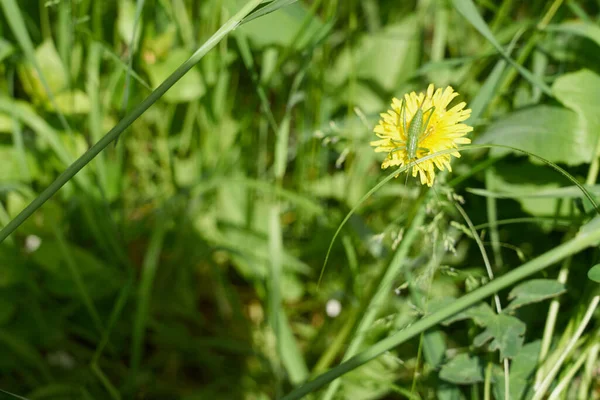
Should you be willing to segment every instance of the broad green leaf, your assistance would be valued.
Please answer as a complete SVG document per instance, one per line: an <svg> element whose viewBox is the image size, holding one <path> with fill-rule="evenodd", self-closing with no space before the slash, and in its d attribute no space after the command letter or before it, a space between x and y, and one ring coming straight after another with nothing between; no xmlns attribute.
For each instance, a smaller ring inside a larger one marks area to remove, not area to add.
<svg viewBox="0 0 600 400"><path fill-rule="evenodd" d="M524 323L515 317L503 314L493 316L495 317L491 321L486 322L486 330L474 338L473 344L479 347L492 340L488 347L490 351L500 350L500 358L512 358L516 356L522 348L526 326Z"/></svg>
<svg viewBox="0 0 600 400"><path fill-rule="evenodd" d="M55 97L55 103L61 113L69 115L72 114L87 114L90 110L90 102L87 94L80 90L75 90L58 93ZM48 100L45 105L48 110L55 111L53 104Z"/></svg>
<svg viewBox="0 0 600 400"><path fill-rule="evenodd" d="M11 146L6 146L0 145L0 182L6 183L7 182L27 182L28 176L24 173L15 149ZM35 157L28 153L26 155L27 167L31 170L38 171L37 163Z"/></svg>
<svg viewBox="0 0 600 400"><path fill-rule="evenodd" d="M9 115L5 113L0 112L0 133L8 133L10 134L13 130L13 118Z"/></svg>
<svg viewBox="0 0 600 400"><path fill-rule="evenodd" d="M581 70L577 72L563 75L554 82L552 89L555 97L565 105L577 113L580 119L582 128L586 135L585 143L589 143L592 147L589 151L598 150L597 145L600 138L600 114L597 107L600 102L600 76L589 70ZM591 162L593 156L593 152L587 162Z"/></svg>
<svg viewBox="0 0 600 400"><path fill-rule="evenodd" d="M181 187L188 187L194 185L198 180L200 169L200 164L196 153L192 153L192 154L189 158L174 157L173 162L174 175L177 185Z"/></svg>
<svg viewBox="0 0 600 400"><path fill-rule="evenodd" d="M523 397L527 391L533 389L533 380L535 371L537 370L541 345L541 341L534 341L524 345L519 353L514 358L510 364L510 370L509 374L510 382L510 399L517 400L523 400L531 396ZM497 373L493 373L494 383L494 390L497 399L504 399L504 373L501 368L497 368Z"/></svg>
<svg viewBox="0 0 600 400"><path fill-rule="evenodd" d="M344 87L342 91L339 92L340 96L338 97L340 106L349 102L362 111L363 113L368 115L373 114L377 114L383 110L388 106L376 92L372 90L372 85L364 84L362 82L358 82L351 87ZM357 132L367 132L371 135L370 129L365 129L362 125Z"/></svg>
<svg viewBox="0 0 600 400"><path fill-rule="evenodd" d="M6 58L13 54L14 50L14 48L11 43L2 38L0 38L0 62L1 62Z"/></svg>
<svg viewBox="0 0 600 400"><path fill-rule="evenodd" d="M440 384L436 391L436 399L441 400L465 400L458 386L451 384Z"/></svg>
<svg viewBox="0 0 600 400"><path fill-rule="evenodd" d="M198 68L193 68L178 81L170 90L165 93L163 98L170 103L176 103L187 102L199 99L203 96L206 90ZM146 62L145 68L150 78L151 83L154 88L158 87L171 73L187 60L189 56L188 52L183 49L176 49L167 54L167 59L151 64Z"/></svg>
<svg viewBox="0 0 600 400"><path fill-rule="evenodd" d="M327 81L336 86L344 85L351 75L355 75L364 80L374 82L386 91L391 92L397 89L400 83L417 70L419 59L419 50L420 46L418 18L411 14L399 23L387 26L379 32L363 35L354 49L346 48L341 52L333 66L327 73Z"/></svg>
<svg viewBox="0 0 600 400"><path fill-rule="evenodd" d="M595 142L595 138L588 134L579 123L577 114L565 108L545 105L520 110L500 119L491 124L488 128L474 143L479 144L497 144L511 146L531 152L552 162L570 165L577 165L590 162ZM511 150L503 149L493 149L490 154L495 157L507 154Z"/></svg>
<svg viewBox="0 0 600 400"><path fill-rule="evenodd" d="M483 370L481 360L477 357L471 357L466 353L457 355L446 364L442 366L439 375L440 378L444 380L455 384L468 385L483 381Z"/></svg>
<svg viewBox="0 0 600 400"><path fill-rule="evenodd" d="M455 322L466 319L472 319L476 324L480 326L484 326L495 318L496 315L488 303L482 302L479 304L469 308L466 310L457 314L449 319L443 322L444 325L448 325Z"/></svg>
<svg viewBox="0 0 600 400"><path fill-rule="evenodd" d="M600 46L600 27L596 24L586 22L582 21L569 21L561 24L555 25L551 25L546 28L549 31L569 33L580 36L585 37L591 40Z"/></svg>
<svg viewBox="0 0 600 400"><path fill-rule="evenodd" d="M600 264L598 264L594 266L588 271L588 278L593 281L599 283L600 283Z"/></svg>
<svg viewBox="0 0 600 400"><path fill-rule="evenodd" d="M309 18L308 25L304 28L304 32L301 37L295 44L297 50L301 49L307 42L307 40L315 35L321 28L323 24L317 16L311 15L305 6L301 2L297 2L288 6L281 8L274 12L243 24L238 29L248 36L253 45L260 48L270 46L277 46L288 47L292 45L305 19Z"/></svg>
<svg viewBox="0 0 600 400"><path fill-rule="evenodd" d="M137 28L135 25L136 7L133 1L129 0L122 0L118 2L119 10L117 21L118 30L121 40L129 46L133 38L134 47L138 42L142 28L141 21L138 21ZM134 27L136 28L135 37L134 36Z"/></svg>
<svg viewBox="0 0 600 400"><path fill-rule="evenodd" d="M538 215L542 216L553 215L557 212L556 198L561 197L544 196L545 193L557 193L560 185L564 182L563 178L552 170L543 166L532 165L527 162L500 162L489 176L490 181L494 188L505 197L515 198L521 205L523 210L533 215ZM561 209L557 211L559 216L569 216L569 206L568 202L563 202ZM469 189L474 193L479 194L483 194L481 191Z"/></svg>
<svg viewBox="0 0 600 400"><path fill-rule="evenodd" d="M55 95L66 87L68 82L66 70L58 53L52 41L48 39L41 44L35 51L34 55L37 63L50 89ZM44 101L48 100L48 94L34 66L27 63L19 67L18 71L25 90L35 101Z"/></svg>
<svg viewBox="0 0 600 400"><path fill-rule="evenodd" d="M341 390L336 398L343 399L364 400L383 398L386 393L389 393L390 382L397 378L399 368L401 367L396 356L392 354L385 354L369 362L363 366L350 372L342 378Z"/></svg>
<svg viewBox="0 0 600 400"><path fill-rule="evenodd" d="M146 34L142 45L143 47L143 52L152 56L152 57L163 58L168 54L177 38L177 28L175 24L170 24L163 29L163 31L159 34L153 34L150 32ZM149 29L155 29L152 25ZM115 60L120 62L120 59Z"/></svg>
<svg viewBox="0 0 600 400"><path fill-rule="evenodd" d="M6 209L10 217L13 218L24 208L30 200L17 191L10 191L6 196Z"/></svg>
<svg viewBox="0 0 600 400"><path fill-rule="evenodd" d="M300 349L291 329L290 324L284 311L281 307L278 314L280 333L279 340L281 341L280 345L282 354L282 360L293 384L298 384L303 382L308 378L309 374L308 369L304 360Z"/></svg>
<svg viewBox="0 0 600 400"><path fill-rule="evenodd" d="M72 162L72 157L64 146L59 134L43 117L39 115L29 103L23 101L19 101L6 97L0 96L0 110L17 118L24 124L30 127L37 135L43 145L49 146L64 163L68 165ZM80 173L78 177L82 175Z"/></svg>
<svg viewBox="0 0 600 400"><path fill-rule="evenodd" d="M515 287L509 294L509 299L512 299L506 310L511 311L516 309L524 305L542 301L559 295L565 292L565 288L563 284L555 280L547 279L534 279L522 283Z"/></svg>

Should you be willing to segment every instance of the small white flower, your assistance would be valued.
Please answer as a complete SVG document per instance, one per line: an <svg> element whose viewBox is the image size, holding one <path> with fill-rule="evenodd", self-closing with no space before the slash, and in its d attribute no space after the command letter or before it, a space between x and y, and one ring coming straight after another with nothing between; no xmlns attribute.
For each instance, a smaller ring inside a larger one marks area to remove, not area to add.
<svg viewBox="0 0 600 400"><path fill-rule="evenodd" d="M330 299L326 304L326 312L329 317L334 318L338 316L341 312L342 308L341 302L336 299Z"/></svg>
<svg viewBox="0 0 600 400"><path fill-rule="evenodd" d="M41 238L35 235L28 235L25 239L25 251L28 253L32 253L36 251L40 246L42 242Z"/></svg>

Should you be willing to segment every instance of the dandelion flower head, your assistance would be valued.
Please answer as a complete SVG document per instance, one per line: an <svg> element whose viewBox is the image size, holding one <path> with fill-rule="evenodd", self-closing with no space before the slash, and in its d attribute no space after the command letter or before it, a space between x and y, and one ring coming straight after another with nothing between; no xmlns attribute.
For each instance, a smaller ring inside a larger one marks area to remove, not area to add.
<svg viewBox="0 0 600 400"><path fill-rule="evenodd" d="M389 153L382 165L383 169L393 166L405 166L418 159L430 154L449 149L457 149L459 144L468 144L472 141L464 136L474 129L463 123L471 114L471 109L465 109L466 103L461 102L447 110L448 105L459 94L449 86L443 90L439 88L434 91L434 85L430 84L425 93L415 93L405 94L403 100L393 98L390 111L380 114L382 118L374 129L375 134L381 139L369 143L375 147L375 152ZM411 168L413 177L419 176L421 184L426 184L431 187L435 178L436 169L451 171L451 156L460 157L460 152L455 152L439 155L415 165ZM407 131L410 131L410 125L419 108L424 112L423 121L424 130L419 133L417 149L412 159L407 149L408 135L404 128L406 120Z"/></svg>

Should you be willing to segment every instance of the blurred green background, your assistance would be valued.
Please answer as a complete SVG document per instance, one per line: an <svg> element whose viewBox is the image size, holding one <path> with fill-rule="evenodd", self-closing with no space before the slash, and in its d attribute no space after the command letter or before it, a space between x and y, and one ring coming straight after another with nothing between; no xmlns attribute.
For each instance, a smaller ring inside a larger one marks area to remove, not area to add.
<svg viewBox="0 0 600 400"><path fill-rule="evenodd" d="M564 167L596 195L600 91L600 4L596 1L483 1L304 0L275 2L279 9L238 26L125 132L0 245L0 389L31 399L274 399L340 362L349 343L361 334L361 349L403 328L428 311L405 288L416 283L428 300L455 298L487 282L483 260L464 219L452 204L458 200L479 231L499 276L573 236L590 211L589 203L571 182L538 161L501 149L464 152L449 175L439 174L433 192L403 177L391 181L359 207L335 241L321 284L317 284L330 241L344 216L389 172L379 170L383 155L372 153L373 128L393 97L428 87L452 85L473 110L474 142L504 144L527 150ZM80 155L125 116L247 2L240 0L49 0L0 0L0 227L12 219ZM471 344L479 325L469 319L412 340L344 376L335 399L483 399L492 384L494 397L503 393L502 366L497 350ZM595 286L585 275L598 257L593 250L568 259L569 281L544 299L564 292L554 335L571 332ZM519 309L516 315L526 329L515 338L524 371L516 371L511 389L524 393L531 384L549 304L538 303ZM410 222L424 213L400 271L382 294L380 283ZM587 352L587 363L570 378L578 384L561 398L598 398L599 376ZM511 67L482 33L481 22L521 71ZM439 370L459 354L477 356L475 364ZM366 332L357 332L357 324L370 308L376 317ZM597 341L597 317L584 338ZM556 270L539 277L556 279Z"/></svg>

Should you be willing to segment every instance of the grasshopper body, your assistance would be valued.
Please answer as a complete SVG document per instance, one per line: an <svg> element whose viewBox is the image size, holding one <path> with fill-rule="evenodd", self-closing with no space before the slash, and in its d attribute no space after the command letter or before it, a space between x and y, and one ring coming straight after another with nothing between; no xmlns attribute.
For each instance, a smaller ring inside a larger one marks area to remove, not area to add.
<svg viewBox="0 0 600 400"><path fill-rule="evenodd" d="M402 127L406 137L405 141L401 141L391 140L396 144L401 145L390 152L390 157L393 152L405 149L408 158L410 162L417 160L417 151L419 150L429 152L429 149L423 147L419 147L420 142L428 135L427 129L435 108L434 106L424 111L421 105L417 110L411 121L407 123L406 116L406 103L403 98L400 111L398 115L398 126L400 126L400 119L402 119ZM425 119L425 115L428 114L426 121Z"/></svg>

